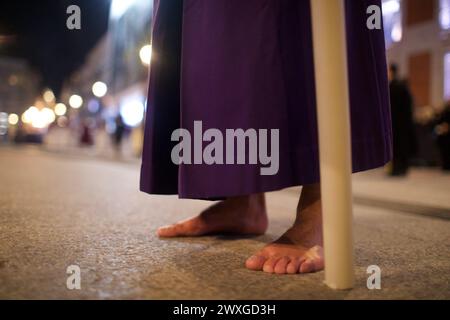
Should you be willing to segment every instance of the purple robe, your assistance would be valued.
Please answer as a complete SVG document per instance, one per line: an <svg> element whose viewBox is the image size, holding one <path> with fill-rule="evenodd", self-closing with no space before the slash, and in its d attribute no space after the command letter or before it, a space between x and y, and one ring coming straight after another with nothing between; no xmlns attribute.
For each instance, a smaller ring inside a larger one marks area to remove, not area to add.
<svg viewBox="0 0 450 320"><path fill-rule="evenodd" d="M311 17L309 0L156 0L153 33L153 54L150 75L140 187L141 191L152 194L178 194L180 198L214 199L276 190L288 187L320 182ZM367 7L374 4L381 6L381 0L346 0L347 42L349 66L353 173L382 166L391 159L391 130L385 48L383 30L370 30L366 27ZM225 129L279 129L279 170L276 175L266 176L260 174L260 165L174 164L171 158L172 149L178 142L171 141L172 132L181 127L193 132L194 121L202 121L204 131L210 128Z"/></svg>

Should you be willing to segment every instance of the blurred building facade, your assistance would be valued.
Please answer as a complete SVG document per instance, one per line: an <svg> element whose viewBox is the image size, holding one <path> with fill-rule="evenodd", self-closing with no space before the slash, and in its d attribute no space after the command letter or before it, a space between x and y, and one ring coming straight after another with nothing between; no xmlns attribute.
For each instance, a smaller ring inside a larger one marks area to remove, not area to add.
<svg viewBox="0 0 450 320"><path fill-rule="evenodd" d="M20 114L27 107L33 104L36 96L39 82L39 79L36 73L31 70L26 61L20 59L8 57L0 57L0 112L13 113Z"/></svg>
<svg viewBox="0 0 450 320"><path fill-rule="evenodd" d="M11 136L16 131L11 129L18 123L21 113L28 107L34 103L34 99L38 90L39 78L35 72L31 69L26 61L20 59L8 57L0 57L0 142L8 141L8 132Z"/></svg>
<svg viewBox="0 0 450 320"><path fill-rule="evenodd" d="M87 58L85 64L65 84L62 96L66 102L72 94L78 94L83 97L84 103L83 108L75 111L79 116L103 119L107 132L112 133L117 122L114 118L120 115L125 123L131 130L131 137L134 153L138 154L142 141L142 127L147 91L148 65L152 50L143 55L143 49L151 44L151 28L153 12L153 0L113 0L111 4L110 20L107 34L98 43ZM408 80L414 100L416 120L423 123L431 120L436 113L450 97L450 0L383 0L383 10L388 59L390 63L396 63L399 67L401 76ZM92 85L98 81L105 83L108 88L107 94L100 98L93 96ZM432 150L433 143L430 131L422 144L432 146L423 152L433 158L436 152Z"/></svg>
<svg viewBox="0 0 450 320"><path fill-rule="evenodd" d="M419 115L421 109L430 107L439 109L450 96L450 0L384 0L385 10L385 24L389 27L387 37L388 48L387 52L389 62L397 64L403 77L407 79L414 97L416 110Z"/></svg>
<svg viewBox="0 0 450 320"><path fill-rule="evenodd" d="M153 12L153 0L112 0L111 5L110 18L108 30L88 56L84 65L67 80L63 87L62 97L63 101L69 101L71 95L76 94L82 96L84 103L83 108L71 112L82 118L89 118L96 119L98 123L103 123L105 129L108 134L113 135L118 122L117 117L121 118L128 129L126 152L139 155L142 147L142 127L146 101L148 70L148 66L151 53L151 27ZM99 81L107 85L107 94L100 98L93 95L92 86Z"/></svg>
<svg viewBox="0 0 450 320"><path fill-rule="evenodd" d="M440 161L435 122L444 107L445 103L450 100L450 0L383 0L383 8L388 61L398 65L401 77L405 79L410 88L414 103L415 136L410 138L416 140L417 150L413 163L420 165L437 165Z"/></svg>

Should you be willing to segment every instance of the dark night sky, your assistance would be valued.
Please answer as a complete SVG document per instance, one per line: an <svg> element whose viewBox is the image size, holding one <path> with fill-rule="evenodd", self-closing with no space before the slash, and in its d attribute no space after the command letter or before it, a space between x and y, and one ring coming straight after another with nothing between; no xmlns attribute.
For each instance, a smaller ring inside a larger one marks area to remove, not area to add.
<svg viewBox="0 0 450 320"><path fill-rule="evenodd" d="M50 87L57 95L60 91L63 80L82 64L87 54L107 29L110 0L2 0L0 6L0 36L7 36L7 42L0 43L0 56L5 55L24 58L40 73L43 87ZM81 9L81 30L67 30L66 21L69 16L66 12L68 6L73 4L78 5Z"/></svg>

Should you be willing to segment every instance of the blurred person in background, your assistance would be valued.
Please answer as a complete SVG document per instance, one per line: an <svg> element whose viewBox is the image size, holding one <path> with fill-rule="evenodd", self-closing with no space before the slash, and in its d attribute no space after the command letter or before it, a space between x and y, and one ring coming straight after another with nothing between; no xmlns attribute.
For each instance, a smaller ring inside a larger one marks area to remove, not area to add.
<svg viewBox="0 0 450 320"><path fill-rule="evenodd" d="M439 115L436 120L434 132L437 137L437 141L440 152L441 157L441 161L442 167L444 171L450 171L450 99L445 105L444 109Z"/></svg>
<svg viewBox="0 0 450 320"><path fill-rule="evenodd" d="M81 132L80 139L80 146L87 147L94 145L94 141L92 131L92 120L89 118L82 120Z"/></svg>
<svg viewBox="0 0 450 320"><path fill-rule="evenodd" d="M395 64L391 64L389 68L389 85L391 109L392 126L393 132L393 155L392 166L389 174L392 176L403 176L407 174L410 165L409 161L413 154L416 152L417 144L413 120L413 99L409 89L407 83L399 78L398 66Z"/></svg>
<svg viewBox="0 0 450 320"><path fill-rule="evenodd" d="M125 134L126 126L122 117L119 112L115 119L115 129L113 135L113 143L116 153L117 156L121 156L122 150L122 145L124 134Z"/></svg>

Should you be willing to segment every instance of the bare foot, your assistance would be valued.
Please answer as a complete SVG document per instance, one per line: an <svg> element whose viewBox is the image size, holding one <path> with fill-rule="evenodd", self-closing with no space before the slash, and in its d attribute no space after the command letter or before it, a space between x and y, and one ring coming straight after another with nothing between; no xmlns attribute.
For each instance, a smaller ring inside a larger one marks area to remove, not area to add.
<svg viewBox="0 0 450 320"><path fill-rule="evenodd" d="M167 237L200 236L212 234L228 234L251 235L257 235L264 234L268 225L268 220L266 212L265 199L264 194L249 195L251 196L234 197L220 202L208 208L196 217L168 226L162 227L158 229L158 233L159 237Z"/></svg>
<svg viewBox="0 0 450 320"><path fill-rule="evenodd" d="M262 271L269 273L284 274L309 273L319 271L324 268L324 259L322 245L322 216L321 207L320 184L304 186L302 192L297 210L297 217L293 226L284 234L279 239L265 247L246 261L246 267L251 270Z"/></svg>

